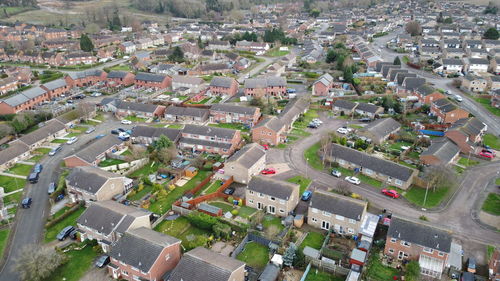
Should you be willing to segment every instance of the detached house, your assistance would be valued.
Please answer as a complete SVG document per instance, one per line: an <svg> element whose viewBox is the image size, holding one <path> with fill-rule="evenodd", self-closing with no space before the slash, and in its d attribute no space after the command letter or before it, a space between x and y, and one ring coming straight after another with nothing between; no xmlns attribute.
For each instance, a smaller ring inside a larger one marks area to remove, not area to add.
<svg viewBox="0 0 500 281"><path fill-rule="evenodd" d="M467 154L473 151L474 145L483 142L483 137L487 130L487 125L474 116L470 118L461 119L452 124L445 133L445 136L456 144L460 149L462 153Z"/></svg>
<svg viewBox="0 0 500 281"><path fill-rule="evenodd" d="M333 103L332 108L333 112L342 115L349 115L353 114L355 107L356 109L357 104L356 102L352 102L347 100L338 99Z"/></svg>
<svg viewBox="0 0 500 281"><path fill-rule="evenodd" d="M64 159L66 167L71 168L81 166L97 166L100 162L106 158L106 153L111 153L118 150L123 145L121 140L116 137L112 135L108 135L91 143L72 155L68 156Z"/></svg>
<svg viewBox="0 0 500 281"><path fill-rule="evenodd" d="M163 276L168 272L174 269L181 259L181 240L171 236L163 234L145 227L136 228L128 230L118 242L113 245L109 255L111 259L108 265L108 270L111 276L115 279L127 280L131 281L140 280L154 281L159 280L163 280Z"/></svg>
<svg viewBox="0 0 500 281"><path fill-rule="evenodd" d="M333 78L330 74L326 73L321 76L313 83L312 90L312 95L319 96L326 96L328 95L330 90L333 86L334 79Z"/></svg>
<svg viewBox="0 0 500 281"><path fill-rule="evenodd" d="M334 229L336 233L356 235L361 227L362 222L367 212L367 202L340 195L330 192L318 190L314 192L309 203L307 218L308 218L307 223L314 227L326 230Z"/></svg>
<svg viewBox="0 0 500 281"><path fill-rule="evenodd" d="M420 158L421 162L426 165L447 165L455 163L459 159L460 148L451 141L446 138L439 138L433 140L427 150L420 154Z"/></svg>
<svg viewBox="0 0 500 281"><path fill-rule="evenodd" d="M262 146L256 143L251 143L244 146L243 148L236 152L225 161L224 170L224 174L228 176L232 176L235 182L244 184L248 184L253 176L257 176L265 168L266 158L266 153Z"/></svg>
<svg viewBox="0 0 500 281"><path fill-rule="evenodd" d="M241 143L241 134L239 130L224 129L215 127L192 125L186 125L181 133L181 138L179 141L179 147L182 149L188 149L194 151L213 153L223 155L231 155Z"/></svg>
<svg viewBox="0 0 500 281"><path fill-rule="evenodd" d="M290 212L294 210L299 201L299 192L300 186L297 184L261 176L252 177L249 182L245 192L245 205L255 208L280 217L284 217L288 216Z"/></svg>
<svg viewBox="0 0 500 281"><path fill-rule="evenodd" d="M165 89L171 86L172 82L172 78L170 76L158 74L153 74L149 73L139 72L135 77L135 78L134 82L136 87L140 87L149 88L156 90L160 90Z"/></svg>
<svg viewBox="0 0 500 281"><path fill-rule="evenodd" d="M249 107L236 105L226 104L213 104L210 109L210 122L221 123L239 123L247 125L252 128L256 124L259 119L261 115L260 108L256 107Z"/></svg>
<svg viewBox="0 0 500 281"><path fill-rule="evenodd" d="M27 145L20 141L14 141L9 143L9 147L6 148L0 151L0 170L5 170L15 165L18 161L22 161L26 159L30 156L30 149Z"/></svg>
<svg viewBox="0 0 500 281"><path fill-rule="evenodd" d="M447 99L441 99L432 103L430 110L430 113L435 116L437 116L437 121L441 123L449 123L453 124L460 119L467 118L470 113L458 107Z"/></svg>
<svg viewBox="0 0 500 281"><path fill-rule="evenodd" d="M450 253L452 239L449 233L439 229L425 225L419 222L413 222L401 219L394 216L391 220L385 245L384 254L399 260L414 260L420 263L421 274L435 278L440 279Z"/></svg>
<svg viewBox="0 0 500 281"><path fill-rule="evenodd" d="M228 96L230 97L235 95L238 91L238 83L234 78L228 77L219 77L215 76L217 77L212 78L209 88L211 95L222 96Z"/></svg>

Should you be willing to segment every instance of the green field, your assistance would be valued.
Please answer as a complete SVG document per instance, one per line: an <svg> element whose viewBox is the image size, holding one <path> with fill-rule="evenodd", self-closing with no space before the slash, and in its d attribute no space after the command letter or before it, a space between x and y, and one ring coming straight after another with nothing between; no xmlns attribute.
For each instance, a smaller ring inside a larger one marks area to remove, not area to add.
<svg viewBox="0 0 500 281"><path fill-rule="evenodd" d="M484 211L488 213L493 215L500 216L500 194L493 193L489 193L486 199L483 204L482 209Z"/></svg>
<svg viewBox="0 0 500 281"><path fill-rule="evenodd" d="M306 237L303 241L300 246L300 249L304 249L307 245L308 246L315 249L320 250L322 245L325 238L325 236L320 233L316 232L309 232Z"/></svg>
<svg viewBox="0 0 500 281"><path fill-rule="evenodd" d="M291 178L287 179L287 181L292 183L299 184L300 186L300 195L305 191L312 181L312 180L299 175L300 176L295 176Z"/></svg>
<svg viewBox="0 0 500 281"><path fill-rule="evenodd" d="M306 150L304 152L304 157L308 163L311 167L317 170L323 170L324 168L323 164L320 158L318 151L319 151L321 147L321 143L319 142L310 147Z"/></svg>
<svg viewBox="0 0 500 281"><path fill-rule="evenodd" d="M245 245L244 249L241 253L237 255L237 259L244 262L248 265L252 267L261 269L265 267L269 260L269 253L268 248L262 245L255 242L250 242Z"/></svg>
<svg viewBox="0 0 500 281"><path fill-rule="evenodd" d="M57 223L46 229L45 236L45 242L49 242L55 240L58 233L64 228L71 225L76 227L76 221L83 212L84 212L85 208L81 207L81 208L69 215L65 218Z"/></svg>
<svg viewBox="0 0 500 281"><path fill-rule="evenodd" d="M426 189L413 186L406 192L404 196L407 200L416 205L427 208L437 207L446 196L450 188L438 188L434 193L431 187L429 189L425 206L423 203L425 195Z"/></svg>

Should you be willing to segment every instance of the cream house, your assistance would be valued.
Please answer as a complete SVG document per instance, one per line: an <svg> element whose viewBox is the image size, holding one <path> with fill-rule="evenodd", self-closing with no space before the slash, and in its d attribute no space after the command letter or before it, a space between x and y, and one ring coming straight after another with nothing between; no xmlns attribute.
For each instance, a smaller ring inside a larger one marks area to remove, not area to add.
<svg viewBox="0 0 500 281"><path fill-rule="evenodd" d="M245 196L245 202L247 206L259 209L260 210L265 210L267 213L282 217L287 216L290 212L294 210L299 200L299 185L287 182L261 176L258 176L251 179L246 189Z"/></svg>
<svg viewBox="0 0 500 281"><path fill-rule="evenodd" d="M245 184L249 183L252 177L258 175L261 170L265 168L266 153L262 146L256 143L252 143L245 146L240 150L233 154L226 162L224 168L224 174L228 176L232 176L235 182Z"/></svg>

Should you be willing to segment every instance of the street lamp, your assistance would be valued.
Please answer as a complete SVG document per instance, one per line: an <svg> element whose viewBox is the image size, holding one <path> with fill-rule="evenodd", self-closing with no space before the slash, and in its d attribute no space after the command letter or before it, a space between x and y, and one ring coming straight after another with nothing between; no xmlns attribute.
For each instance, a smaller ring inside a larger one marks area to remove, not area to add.
<svg viewBox="0 0 500 281"><path fill-rule="evenodd" d="M308 170L308 167L309 163L308 165L309 158L306 158L306 178L308 178L308 172L307 174Z"/></svg>
<svg viewBox="0 0 500 281"><path fill-rule="evenodd" d="M428 193L428 189L429 189L430 182L427 182L426 191L424 197L423 206L425 207L427 197ZM424 209L423 207L422 209Z"/></svg>

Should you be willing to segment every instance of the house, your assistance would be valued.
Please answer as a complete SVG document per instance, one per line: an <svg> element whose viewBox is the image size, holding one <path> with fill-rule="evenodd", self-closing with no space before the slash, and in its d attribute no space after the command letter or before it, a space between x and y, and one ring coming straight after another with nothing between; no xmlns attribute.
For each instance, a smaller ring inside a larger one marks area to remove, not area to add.
<svg viewBox="0 0 500 281"><path fill-rule="evenodd" d="M446 49L448 48L453 49L453 48L458 49L462 48L462 44L461 44L460 40L456 39L444 39L443 41L442 39L442 44L441 48Z"/></svg>
<svg viewBox="0 0 500 281"><path fill-rule="evenodd" d="M440 138L432 140L431 144L419 157L421 162L426 165L447 165L455 163L458 160L460 152L460 148L450 140L446 138Z"/></svg>
<svg viewBox="0 0 500 281"><path fill-rule="evenodd" d="M13 77L9 77L1 79L0 80L0 95L5 94L9 92L13 91L17 89L19 83L17 79Z"/></svg>
<svg viewBox="0 0 500 281"><path fill-rule="evenodd" d="M14 141L10 142L8 147L0 151L0 170L5 170L16 164L18 161L22 161L26 159L30 156L30 150L29 146L20 141Z"/></svg>
<svg viewBox="0 0 500 281"><path fill-rule="evenodd" d="M117 242L128 230L134 229L142 227L151 228L150 218L150 214L143 209L125 205L111 200L104 201L92 202L77 220L76 222L80 235L81 241L90 240L97 240L105 252L109 252L110 246Z"/></svg>
<svg viewBox="0 0 500 281"><path fill-rule="evenodd" d="M216 76L217 77L213 77L209 86L209 91L212 96L226 96L231 97L235 95L238 91L238 87L239 85L235 78L230 77L226 77Z"/></svg>
<svg viewBox="0 0 500 281"><path fill-rule="evenodd" d="M334 113L342 115L352 115L354 112L355 107L356 109L357 104L356 102L352 102L347 100L346 100L339 99L335 100L332 106L332 109Z"/></svg>
<svg viewBox="0 0 500 281"><path fill-rule="evenodd" d="M449 256L452 240L450 234L442 230L426 225L422 223L409 221L393 216L390 223L385 245L384 254L399 260L415 260L419 262L422 275L429 276L435 278L440 279Z"/></svg>
<svg viewBox="0 0 500 281"><path fill-rule="evenodd" d="M37 86L26 90L20 93L11 96L4 99L0 100L0 111L3 114L14 114L22 111L34 109L36 105L41 103L50 99L48 92L44 88Z"/></svg>
<svg viewBox="0 0 500 281"><path fill-rule="evenodd" d="M437 71L441 71L446 74L453 74L462 72L464 67L464 63L463 63L462 59L448 58L443 58L441 61L441 67L436 69Z"/></svg>
<svg viewBox="0 0 500 281"><path fill-rule="evenodd" d="M487 130L487 125L475 117L460 119L450 126L446 132L445 131L445 136L456 144L460 149L461 153L468 154L473 152L473 148L475 144L481 143L483 141L483 137Z"/></svg>
<svg viewBox="0 0 500 281"><path fill-rule="evenodd" d="M297 184L261 176L256 176L251 178L245 191L245 205L259 210L263 210L268 213L281 217L285 217L289 215L289 213L295 209L299 201L299 192L300 186Z"/></svg>
<svg viewBox="0 0 500 281"><path fill-rule="evenodd" d="M137 48L135 43L127 41L128 42L124 42L119 45L119 49L124 53L127 54L131 54L135 52Z"/></svg>
<svg viewBox="0 0 500 281"><path fill-rule="evenodd" d="M253 142L256 142L264 144L277 145L283 142L286 138L285 133L286 131L284 123L277 117L274 116L270 117L266 117L262 119L259 123L252 128L252 138Z"/></svg>
<svg viewBox="0 0 500 281"><path fill-rule="evenodd" d="M390 136L397 133L401 129L401 124L391 118L384 118L382 119L378 119L370 123L363 128L359 130L357 134L365 137L371 139L373 143L379 145L386 141Z"/></svg>
<svg viewBox="0 0 500 281"><path fill-rule="evenodd" d="M109 72L106 78L107 84L109 86L129 86L133 84L135 80L135 74L131 73L132 72L118 71L113 71Z"/></svg>
<svg viewBox="0 0 500 281"><path fill-rule="evenodd" d="M245 263L202 247L198 247L185 253L178 264L173 270L169 277L166 278L166 281L194 281L201 280L234 281L245 281Z"/></svg>
<svg viewBox="0 0 500 281"><path fill-rule="evenodd" d="M470 73L462 77L461 82L462 80L461 87L461 88L472 92L483 92L486 90L488 83L486 79L481 76L480 76Z"/></svg>
<svg viewBox="0 0 500 281"><path fill-rule="evenodd" d="M441 123L450 123L452 124L458 120L463 118L467 118L470 113L458 107L447 99L441 99L436 101L431 104L430 113L435 116L437 116L437 121Z"/></svg>
<svg viewBox="0 0 500 281"><path fill-rule="evenodd" d="M150 229L145 227L140 227L126 231L121 239L113 245L109 254L110 258L110 264L108 264L108 273L115 279L132 281L139 280L146 280L150 281L163 280L163 276L168 272L174 269L181 259L181 240L176 238Z"/></svg>
<svg viewBox="0 0 500 281"><path fill-rule="evenodd" d="M488 88L492 91L499 90L500 88L500 75L495 75L497 76L489 76L487 79L488 84Z"/></svg>
<svg viewBox="0 0 500 281"><path fill-rule="evenodd" d="M310 225L317 228L327 230L333 229L336 233L356 235L361 227L362 222L367 212L367 202L326 191L318 190L313 193L308 207L307 222Z"/></svg>
<svg viewBox="0 0 500 281"><path fill-rule="evenodd" d="M92 201L99 201L110 200L115 196L119 194L126 194L132 187L132 180L120 175L109 172L96 167L88 166L74 167L65 179L68 194L71 202L85 201L87 204Z"/></svg>
<svg viewBox="0 0 500 281"><path fill-rule="evenodd" d="M99 70L86 70L88 71L74 72L70 72L65 78L65 79L67 83L70 87L85 87L94 85L98 83L99 82L105 81L107 74L106 72Z"/></svg>
<svg viewBox="0 0 500 281"><path fill-rule="evenodd" d="M275 97L282 97L286 96L286 88L287 84L285 79L281 77L266 77L264 78L256 78L246 79L244 85L244 92L245 96L254 97L258 97L258 98L270 96Z"/></svg>
<svg viewBox="0 0 500 281"><path fill-rule="evenodd" d="M256 176L264 169L266 161L266 153L262 146L256 143L251 143L244 146L243 148L236 152L225 161L224 170L224 174L228 176L232 176L234 181L240 183L244 184L248 184L253 176Z"/></svg>
<svg viewBox="0 0 500 281"><path fill-rule="evenodd" d="M413 178L417 173L417 171L411 168L383 159L337 144L331 144L328 148L327 159L328 161L337 163L342 167L353 170L356 169L363 174L373 178L389 185L393 185L404 190L408 189L412 182Z"/></svg>
<svg viewBox="0 0 500 281"><path fill-rule="evenodd" d="M439 47L423 47L419 49L420 54L420 58L421 60L432 59L436 59L440 57L442 53Z"/></svg>
<svg viewBox="0 0 500 281"><path fill-rule="evenodd" d="M261 115L260 108L256 107L251 107L235 105L227 104L213 104L209 110L210 114L210 122L221 123L239 123L247 125L252 128L256 124L259 119Z"/></svg>
<svg viewBox="0 0 500 281"><path fill-rule="evenodd" d="M43 145L43 144L51 141L66 134L66 126L62 122L57 119L52 119L47 121L44 126L32 132L22 136L17 140L22 142L28 146L30 150L32 150Z"/></svg>
<svg viewBox="0 0 500 281"><path fill-rule="evenodd" d="M424 84L415 89L414 94L418 99L418 103L430 105L433 101L445 98L447 97L441 93L431 86L426 84Z"/></svg>
<svg viewBox="0 0 500 281"><path fill-rule="evenodd" d="M400 88L398 89L398 93L403 92L401 93L406 93L410 94L417 88L422 85L426 82L425 78L417 77L405 77L403 81Z"/></svg>
<svg viewBox="0 0 500 281"><path fill-rule="evenodd" d="M487 59L483 58L469 58L467 64L467 70L468 72L481 73L486 73L490 67L490 63Z"/></svg>
<svg viewBox="0 0 500 281"><path fill-rule="evenodd" d="M177 90L181 88L187 88L189 93L199 93L202 89L204 84L204 80L201 78L193 76L179 75L176 75L172 76L172 90Z"/></svg>
<svg viewBox="0 0 500 281"><path fill-rule="evenodd" d="M107 153L111 153L118 150L123 145L121 140L119 140L116 136L108 135L104 137L96 140L75 153L64 158L65 166L71 168L81 166L97 166L101 161L105 159Z"/></svg>
<svg viewBox="0 0 500 281"><path fill-rule="evenodd" d="M227 51L231 50L231 46L229 41L223 41L216 40L212 41L209 41L207 46L206 49L215 51L216 50L222 50Z"/></svg>
<svg viewBox="0 0 500 281"><path fill-rule="evenodd" d="M131 135L131 141L134 143L138 143L146 145L149 145L160 138L163 135L170 139L174 144L177 144L181 136L181 132L179 129L165 128L161 128L145 126L137 126L133 131Z"/></svg>
<svg viewBox="0 0 500 281"><path fill-rule="evenodd" d="M64 95L68 94L71 88L67 83L65 79L58 79L41 85L41 88L45 89L51 99Z"/></svg>
<svg viewBox="0 0 500 281"><path fill-rule="evenodd" d="M364 116L372 118L374 118L380 114L384 113L384 108L370 103L365 103L359 102L361 103L358 103L354 110L355 113Z"/></svg>
<svg viewBox="0 0 500 281"><path fill-rule="evenodd" d="M221 155L231 155L241 143L241 134L239 130L227 129L207 126L189 125L185 125L184 129L181 132L181 138L179 141L179 147L182 149L188 149L194 151L213 153Z"/></svg>
<svg viewBox="0 0 500 281"><path fill-rule="evenodd" d="M122 101L117 99L113 101L116 109L114 111L115 115L119 117L124 117L133 115L138 117L151 118L157 117L158 118L163 117L164 113L165 113L166 107L162 105L149 104L134 102L130 102Z"/></svg>
<svg viewBox="0 0 500 281"><path fill-rule="evenodd" d="M162 90L166 89L171 86L172 82L172 78L168 75L156 74L147 73L143 72L140 72L136 74L134 82L135 86L138 87L150 88L156 90Z"/></svg>
<svg viewBox="0 0 500 281"><path fill-rule="evenodd" d="M330 90L333 86L334 79L333 78L330 74L326 73L321 76L313 83L312 88L312 95L317 96L326 96L328 95Z"/></svg>
<svg viewBox="0 0 500 281"><path fill-rule="evenodd" d="M500 57L494 57L496 58L491 58L490 63L490 72L494 73L492 74L500 75Z"/></svg>
<svg viewBox="0 0 500 281"><path fill-rule="evenodd" d="M203 108L192 107L188 107L174 106L173 105L166 108L164 117L168 121L173 122L192 123L201 124L205 123L208 119L209 115L209 109Z"/></svg>

